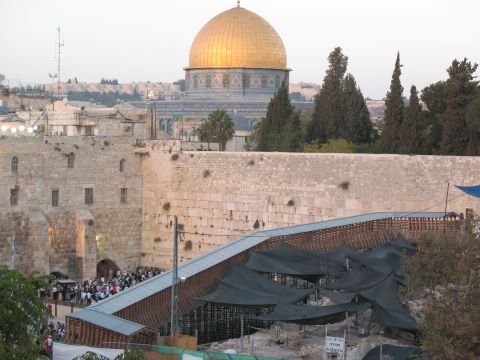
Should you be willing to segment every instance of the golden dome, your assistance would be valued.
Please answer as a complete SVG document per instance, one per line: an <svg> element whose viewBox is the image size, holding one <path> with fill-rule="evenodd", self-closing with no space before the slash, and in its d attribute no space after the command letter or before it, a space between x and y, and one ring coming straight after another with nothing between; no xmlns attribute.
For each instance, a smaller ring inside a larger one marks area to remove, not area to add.
<svg viewBox="0 0 480 360"><path fill-rule="evenodd" d="M286 52L281 38L272 26L265 20L256 14L239 6L237 6L218 15L209 21L200 31L194 40L190 50L189 63L189 68L249 68L286 69Z"/></svg>

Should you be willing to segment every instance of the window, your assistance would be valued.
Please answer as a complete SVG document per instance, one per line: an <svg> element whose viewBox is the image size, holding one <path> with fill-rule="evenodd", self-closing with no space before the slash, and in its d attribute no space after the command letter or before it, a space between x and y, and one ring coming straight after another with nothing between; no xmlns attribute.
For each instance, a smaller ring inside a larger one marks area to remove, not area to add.
<svg viewBox="0 0 480 360"><path fill-rule="evenodd" d="M13 158L12 156L11 163L11 171L15 173L17 172L18 168L18 159L15 155Z"/></svg>
<svg viewBox="0 0 480 360"><path fill-rule="evenodd" d="M12 206L17 205L18 205L18 189L15 188L10 190L10 203Z"/></svg>
<svg viewBox="0 0 480 360"><path fill-rule="evenodd" d="M85 188L85 204L88 205L93 205L94 201L93 192L93 188Z"/></svg>
<svg viewBox="0 0 480 360"><path fill-rule="evenodd" d="M58 206L59 202L59 190L57 189L53 189L52 192L52 206Z"/></svg>
<svg viewBox="0 0 480 360"><path fill-rule="evenodd" d="M73 153L69 153L67 157L67 164L68 168L74 168L75 158L75 154Z"/></svg>
<svg viewBox="0 0 480 360"><path fill-rule="evenodd" d="M127 188L121 188L121 192L120 203L123 204L127 204L127 196L128 192Z"/></svg>
<svg viewBox="0 0 480 360"><path fill-rule="evenodd" d="M125 172L126 165L126 161L127 160L123 159L120 161L120 165L119 168L120 172Z"/></svg>

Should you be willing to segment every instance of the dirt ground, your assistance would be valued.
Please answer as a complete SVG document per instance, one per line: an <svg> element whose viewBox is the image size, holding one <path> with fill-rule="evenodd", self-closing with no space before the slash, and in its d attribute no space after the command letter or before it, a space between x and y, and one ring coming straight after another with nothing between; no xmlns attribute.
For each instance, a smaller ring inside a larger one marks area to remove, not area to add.
<svg viewBox="0 0 480 360"><path fill-rule="evenodd" d="M269 331L259 331L251 335L245 336L243 342L243 353L241 350L241 339L232 339L222 342L212 343L208 350L222 352L228 349L232 349L239 353L261 356L268 356L282 359L295 360L299 359L310 360L320 360L332 358L325 356L324 347L325 326L307 326L303 329L296 325L281 323L277 329L274 325ZM409 336L405 336L405 341L401 341L374 334L372 333L368 337L358 336L352 327L349 337L347 334L347 360L361 360L368 351L381 343L386 344L411 346L413 339ZM345 327L344 324L328 325L328 336L339 336L343 337Z"/></svg>

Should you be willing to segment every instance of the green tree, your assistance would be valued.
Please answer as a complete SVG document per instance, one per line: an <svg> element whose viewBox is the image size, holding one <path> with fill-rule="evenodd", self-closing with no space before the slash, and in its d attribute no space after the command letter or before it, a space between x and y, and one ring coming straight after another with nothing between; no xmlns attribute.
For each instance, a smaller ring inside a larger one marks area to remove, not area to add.
<svg viewBox="0 0 480 360"><path fill-rule="evenodd" d="M429 154L438 153L442 137L442 127L441 118L446 108L446 81L440 81L430 85L422 90L421 99L425 104L427 109L424 113L425 131L424 153Z"/></svg>
<svg viewBox="0 0 480 360"><path fill-rule="evenodd" d="M428 359L438 360L477 359L480 352L480 264L480 242L478 236L469 230L459 238L452 238L441 236L437 237L430 235L421 237L418 242L419 254L409 259L406 265L407 283L407 298L413 300L429 294L424 311L424 319L420 327L420 338L423 348L428 351Z"/></svg>
<svg viewBox="0 0 480 360"><path fill-rule="evenodd" d="M300 119L300 114L294 110L289 97L288 91L288 87L282 84L268 105L266 117L262 119L257 129L257 133L256 137L258 141L256 150L261 151L300 151L303 143L303 134Z"/></svg>
<svg viewBox="0 0 480 360"><path fill-rule="evenodd" d="M380 147L384 152L391 153L398 153L400 146L400 132L403 120L404 104L402 96L403 90L400 79L401 72L400 55L398 51L389 91L387 94L385 104L384 127L380 139Z"/></svg>
<svg viewBox="0 0 480 360"><path fill-rule="evenodd" d="M326 142L330 139L335 139L342 136L343 129L345 129L345 121L343 101L343 82L348 63L348 57L344 56L340 47L336 47L330 54L328 58L329 63L329 67L326 72L322 87L315 100L315 109L310 123L307 129L306 138L307 142L317 139L322 143Z"/></svg>
<svg viewBox="0 0 480 360"><path fill-rule="evenodd" d="M467 155L479 155L480 153L480 96L480 87L477 87L475 94L471 98L467 107L465 116L467 125L470 130L470 139L469 146L467 150Z"/></svg>
<svg viewBox="0 0 480 360"><path fill-rule="evenodd" d="M446 108L441 118L442 122L442 140L440 146L440 153L446 155L466 155L470 140L470 132L467 126L465 117L468 103L476 88L477 82L473 81L475 72L478 66L477 64L473 64L465 58L461 62L455 59L447 71L449 75L446 85Z"/></svg>
<svg viewBox="0 0 480 360"><path fill-rule="evenodd" d="M3 266L0 271L0 359L37 359L40 348L40 340L41 330L50 313L44 302L38 296L38 290L41 288L47 289L49 284L49 278L44 276L26 275Z"/></svg>
<svg viewBox="0 0 480 360"><path fill-rule="evenodd" d="M226 147L226 142L232 138L234 133L234 125L232 120L230 116L223 110L217 109L209 115L208 120L202 124L199 130L201 141L215 142L219 143L220 151L224 151Z"/></svg>
<svg viewBox="0 0 480 360"><path fill-rule="evenodd" d="M345 139L354 144L362 144L369 143L372 141L374 134L374 129L371 121L369 112L362 93L357 85L354 76L348 73L344 80L343 91L345 126L342 132Z"/></svg>
<svg viewBox="0 0 480 360"><path fill-rule="evenodd" d="M287 122L284 127L281 133L282 142L281 151L292 152L298 152L303 150L304 135L303 130L301 125L300 112L294 111L287 120Z"/></svg>
<svg viewBox="0 0 480 360"><path fill-rule="evenodd" d="M400 152L412 154L421 154L424 150L425 146L423 145L424 141L424 133L423 112L420 104L416 87L412 85L410 92L410 97L408 106L405 108L403 120L400 133L400 144L401 142Z"/></svg>

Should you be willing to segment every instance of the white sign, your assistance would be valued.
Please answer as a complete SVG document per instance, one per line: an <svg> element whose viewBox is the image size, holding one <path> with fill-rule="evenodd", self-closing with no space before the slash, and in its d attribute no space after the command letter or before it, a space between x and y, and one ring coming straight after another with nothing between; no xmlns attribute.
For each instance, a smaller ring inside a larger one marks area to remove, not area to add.
<svg viewBox="0 0 480 360"><path fill-rule="evenodd" d="M345 344L345 339L340 337L336 337L326 336L325 339L325 350L327 353L334 354L344 354Z"/></svg>

